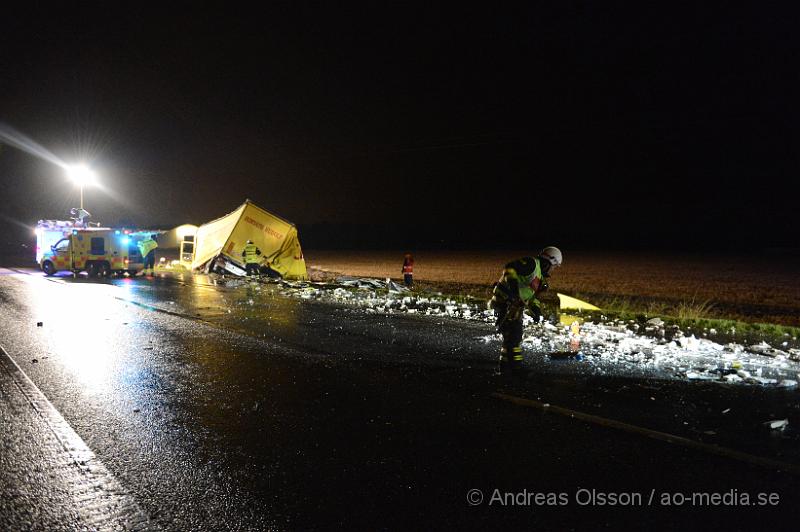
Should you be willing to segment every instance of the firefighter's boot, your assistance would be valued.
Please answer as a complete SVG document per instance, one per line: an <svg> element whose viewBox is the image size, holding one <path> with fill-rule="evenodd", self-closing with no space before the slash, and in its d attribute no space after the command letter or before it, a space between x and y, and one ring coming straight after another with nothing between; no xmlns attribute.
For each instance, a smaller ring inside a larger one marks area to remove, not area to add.
<svg viewBox="0 0 800 532"><path fill-rule="evenodd" d="M523 361L523 357L522 350L521 346L516 346L511 349L511 370L514 372L518 372L522 371Z"/></svg>
<svg viewBox="0 0 800 532"><path fill-rule="evenodd" d="M521 346L509 348L503 346L498 360L498 367L504 367L509 368L512 372L517 373L523 371L523 355Z"/></svg>

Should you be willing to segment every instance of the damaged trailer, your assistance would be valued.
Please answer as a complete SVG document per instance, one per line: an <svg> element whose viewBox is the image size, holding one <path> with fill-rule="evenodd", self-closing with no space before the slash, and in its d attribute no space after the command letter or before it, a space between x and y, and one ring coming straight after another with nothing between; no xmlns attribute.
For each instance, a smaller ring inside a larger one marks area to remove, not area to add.
<svg viewBox="0 0 800 532"><path fill-rule="evenodd" d="M276 273L287 279L307 280L308 276L296 228L293 224L274 215L256 205L248 199L234 211L222 217L198 227L195 236L192 269L211 271L220 268L237 275L245 275L242 252L247 241L250 240L262 251L260 269L271 274Z"/></svg>

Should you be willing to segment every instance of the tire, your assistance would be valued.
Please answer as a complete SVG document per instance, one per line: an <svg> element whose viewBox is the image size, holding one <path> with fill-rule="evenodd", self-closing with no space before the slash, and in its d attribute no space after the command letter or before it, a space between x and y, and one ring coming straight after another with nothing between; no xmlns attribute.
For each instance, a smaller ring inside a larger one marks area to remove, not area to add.
<svg viewBox="0 0 800 532"><path fill-rule="evenodd" d="M107 262L100 262L98 265L98 275L105 278L110 277L112 272L111 273L110 264Z"/></svg>
<svg viewBox="0 0 800 532"><path fill-rule="evenodd" d="M86 263L85 268L87 272L89 277L95 277L98 275L99 269L99 265L92 261Z"/></svg>
<svg viewBox="0 0 800 532"><path fill-rule="evenodd" d="M56 273L56 269L51 261L45 261L42 265L42 269L46 276L52 276Z"/></svg>

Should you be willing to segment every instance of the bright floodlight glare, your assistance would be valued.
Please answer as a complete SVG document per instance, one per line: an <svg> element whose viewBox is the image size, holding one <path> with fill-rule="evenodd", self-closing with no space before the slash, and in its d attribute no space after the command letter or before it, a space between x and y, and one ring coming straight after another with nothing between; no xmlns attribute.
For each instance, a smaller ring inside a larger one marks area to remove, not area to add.
<svg viewBox="0 0 800 532"><path fill-rule="evenodd" d="M85 165L75 165L67 167L67 174L70 179L80 186L89 185L96 183L96 174Z"/></svg>

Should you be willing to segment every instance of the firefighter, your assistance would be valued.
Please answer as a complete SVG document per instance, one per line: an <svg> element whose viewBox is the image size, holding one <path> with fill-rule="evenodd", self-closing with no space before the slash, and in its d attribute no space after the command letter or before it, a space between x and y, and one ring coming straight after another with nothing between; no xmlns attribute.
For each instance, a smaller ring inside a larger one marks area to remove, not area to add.
<svg viewBox="0 0 800 532"><path fill-rule="evenodd" d="M404 260L401 272L404 278L404 283L407 288L412 288L413 284L413 275L414 261L413 256L409 253L404 254Z"/></svg>
<svg viewBox="0 0 800 532"><path fill-rule="evenodd" d="M137 245L144 260L144 267L142 273L146 276L148 268L154 275L155 255L155 250L158 246L156 239L157 239L157 234L152 234L147 236L144 240L137 242Z"/></svg>
<svg viewBox="0 0 800 532"><path fill-rule="evenodd" d="M244 257L247 275L259 275L259 267L261 251L251 240L247 240L247 241L242 252L242 257Z"/></svg>
<svg viewBox="0 0 800 532"><path fill-rule="evenodd" d="M489 305L494 311L497 319L496 324L503 339L500 358L501 362L510 362L512 370L521 370L523 357L521 345L523 332L523 314L526 307L531 316L538 321L542 316L541 304L536 296L547 289L547 279L553 270L562 264L562 253L558 248L550 246L541 250L536 257L523 257L507 264L499 281L495 285Z"/></svg>

